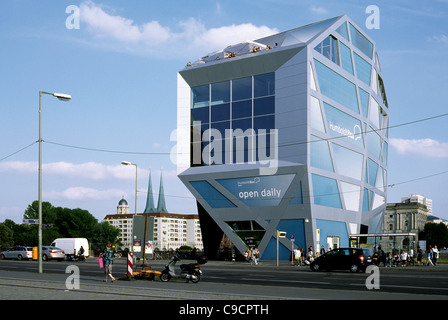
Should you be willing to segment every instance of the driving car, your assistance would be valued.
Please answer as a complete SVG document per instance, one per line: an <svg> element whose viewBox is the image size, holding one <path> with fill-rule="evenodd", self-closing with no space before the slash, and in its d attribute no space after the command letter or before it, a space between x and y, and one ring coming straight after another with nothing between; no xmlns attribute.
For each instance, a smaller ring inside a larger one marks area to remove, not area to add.
<svg viewBox="0 0 448 320"><path fill-rule="evenodd" d="M32 247L19 246L15 246L6 251L3 251L0 255L0 259L16 259L21 260L25 259L27 260L32 258Z"/></svg>
<svg viewBox="0 0 448 320"><path fill-rule="evenodd" d="M368 249L358 248L340 248L329 251L321 256L313 260L310 265L311 270L315 271L328 270L350 270L350 272L356 272L360 271L365 272L367 266L372 265L372 257L370 252Z"/></svg>
<svg viewBox="0 0 448 320"><path fill-rule="evenodd" d="M51 246L42 246L42 260L45 261L55 259L53 260L61 261L65 259L65 252L61 249L57 247Z"/></svg>

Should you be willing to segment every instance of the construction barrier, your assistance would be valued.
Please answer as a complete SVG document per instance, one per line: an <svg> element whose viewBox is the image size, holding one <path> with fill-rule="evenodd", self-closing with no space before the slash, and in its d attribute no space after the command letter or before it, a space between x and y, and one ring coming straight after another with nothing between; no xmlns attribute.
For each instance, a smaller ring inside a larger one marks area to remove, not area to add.
<svg viewBox="0 0 448 320"><path fill-rule="evenodd" d="M133 277L133 254L129 252L128 255L128 260L127 267L128 265L127 272L127 276L129 277Z"/></svg>

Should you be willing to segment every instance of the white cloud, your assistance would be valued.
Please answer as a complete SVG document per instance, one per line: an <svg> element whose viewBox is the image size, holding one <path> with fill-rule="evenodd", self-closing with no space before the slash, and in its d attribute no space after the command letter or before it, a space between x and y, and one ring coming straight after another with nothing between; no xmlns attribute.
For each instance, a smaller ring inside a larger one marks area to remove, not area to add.
<svg viewBox="0 0 448 320"><path fill-rule="evenodd" d="M123 190L115 189L98 190L98 189L83 187L70 187L65 190L61 191L55 191L43 192L43 197L47 199L54 200L66 199L71 200L98 200L117 199L123 196Z"/></svg>
<svg viewBox="0 0 448 320"><path fill-rule="evenodd" d="M42 165L42 169L45 174L50 174L73 178L77 178L93 180L118 179L130 180L135 178L135 167L130 168L122 165L106 165L94 162L89 162L78 164L71 163L62 161L62 162L45 163ZM29 174L30 173L38 173L38 166L37 162L12 161L8 162L0 162L0 172ZM139 168L139 173L145 173L147 170Z"/></svg>
<svg viewBox="0 0 448 320"><path fill-rule="evenodd" d="M321 7L312 6L308 9L312 12L316 14L328 14L328 10L322 7Z"/></svg>
<svg viewBox="0 0 448 320"><path fill-rule="evenodd" d="M422 155L427 157L436 158L448 158L448 143L443 142L439 142L435 140L429 138L423 139L409 139L393 138L389 140L391 146L396 149L399 154L415 154Z"/></svg>
<svg viewBox="0 0 448 320"><path fill-rule="evenodd" d="M111 44L117 49L123 49L119 44L124 44L127 50L141 53L170 56L181 54L185 56L194 54L201 56L211 52L245 40L255 40L278 32L278 30L264 26L256 26L250 23L208 29L198 20L191 18L178 22L179 32L172 31L169 27L161 25L158 21L151 21L138 25L133 20L105 12L102 7L89 0L84 2L80 6L80 17L82 24L87 26L87 30L93 35L95 39L112 40L119 43Z"/></svg>
<svg viewBox="0 0 448 320"><path fill-rule="evenodd" d="M431 37L429 37L426 39L430 42L434 42L444 44L448 44L448 36L444 34L440 34L442 35L435 35Z"/></svg>

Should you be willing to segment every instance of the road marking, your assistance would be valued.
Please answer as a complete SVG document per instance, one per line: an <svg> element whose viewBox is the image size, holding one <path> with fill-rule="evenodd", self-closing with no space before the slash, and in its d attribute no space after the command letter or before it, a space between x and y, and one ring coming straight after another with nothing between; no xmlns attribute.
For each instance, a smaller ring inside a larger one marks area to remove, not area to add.
<svg viewBox="0 0 448 320"><path fill-rule="evenodd" d="M381 287L398 288L417 289L436 290L442 290L447 291L448 289L448 288L429 287L415 286L411 286L393 285L385 285L381 284ZM365 284L358 284L352 283L351 286L365 286Z"/></svg>
<svg viewBox="0 0 448 320"><path fill-rule="evenodd" d="M310 281L292 280L271 279L264 279L246 278L241 278L241 280L258 281L263 281L278 282L295 283L314 284L323 284L327 285L331 284L330 282L326 282Z"/></svg>

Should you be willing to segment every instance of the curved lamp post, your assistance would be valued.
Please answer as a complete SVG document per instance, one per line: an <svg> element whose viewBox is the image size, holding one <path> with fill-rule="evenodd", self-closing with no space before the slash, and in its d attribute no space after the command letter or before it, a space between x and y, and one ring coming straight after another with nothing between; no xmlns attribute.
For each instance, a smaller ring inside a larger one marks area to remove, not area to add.
<svg viewBox="0 0 448 320"><path fill-rule="evenodd" d="M38 240L38 272L42 274L42 253L41 255L42 249L42 124L41 119L42 111L41 104L42 94L52 95L62 101L68 101L71 99L71 95L60 93L51 93L43 91L39 91L39 138L38 143L39 141L38 179Z"/></svg>

